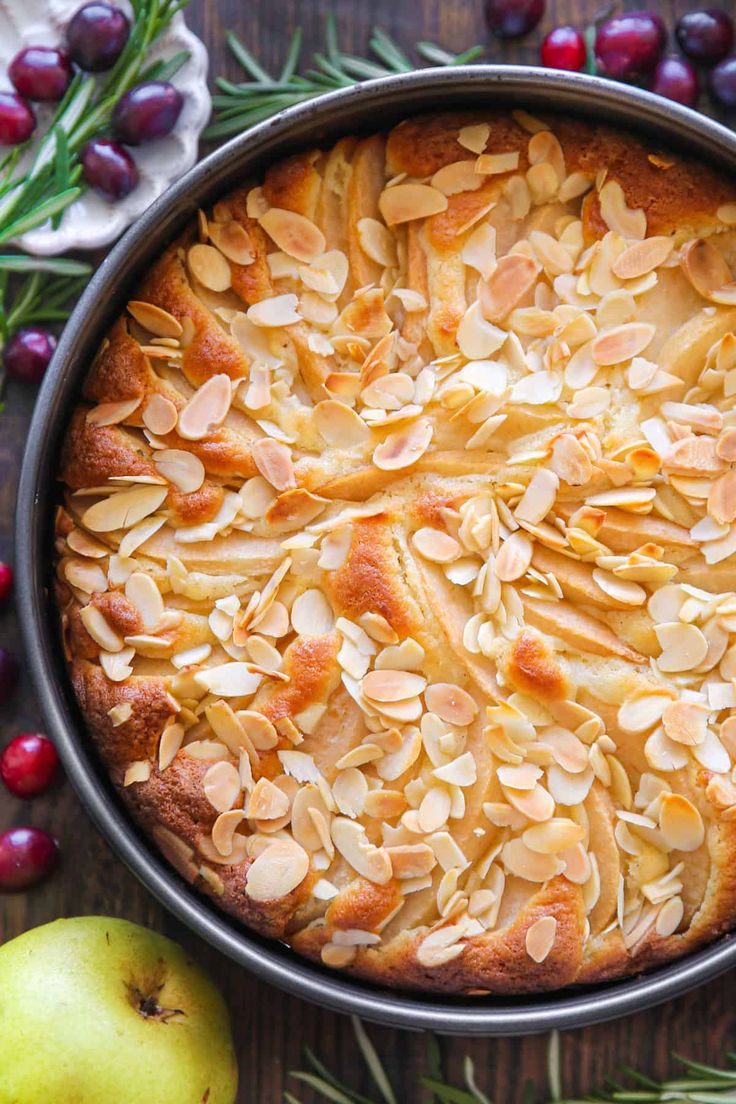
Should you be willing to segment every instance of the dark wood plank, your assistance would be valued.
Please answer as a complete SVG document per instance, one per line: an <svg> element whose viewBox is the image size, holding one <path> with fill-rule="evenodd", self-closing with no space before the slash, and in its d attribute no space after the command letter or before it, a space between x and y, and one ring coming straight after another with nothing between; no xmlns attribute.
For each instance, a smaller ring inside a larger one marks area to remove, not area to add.
<svg viewBox="0 0 736 1104"><path fill-rule="evenodd" d="M296 1089L287 1072L302 1064L302 1046L311 1045L341 1076L365 1091L368 1086L348 1019L294 1000L260 983L209 948L165 913L130 875L95 830L67 784L61 784L54 794L25 805L0 792L0 831L11 824L32 823L53 830L61 840L65 862L51 882L28 895L0 896L0 942L59 916L89 913L112 914L150 925L178 939L209 968L222 987L231 1008L242 1077L241 1103L277 1104L284 1088ZM283 58L289 34L299 24L306 30L305 51L321 44L325 14L331 9L337 16L342 46L352 51L364 51L372 24L379 23L406 47L425 37L458 52L477 42L487 43L489 59L535 63L540 36L556 22L583 23L599 10L600 0L557 0L548 4L548 13L539 31L520 45L502 46L487 39L480 0L458 2L375 0L246 0L193 0L187 19L210 49L211 73L239 77L238 69L223 47L224 30L234 28L264 64L276 67ZM563 1038L563 1080L568 1095L584 1094L622 1062L662 1076L670 1067L670 1050L714 1061L733 1043L736 1008L731 997L731 980L727 977L663 1007L615 1023L567 1033ZM511 1040L442 1040L448 1072L460 1081L463 1055L472 1054L479 1082L498 1104L520 1102L526 1078L538 1083L537 1100L546 1100L545 1038ZM18 469L33 401L31 392L11 385L0 423L0 559L12 558L12 512ZM426 1041L420 1036L378 1027L370 1031L386 1060L400 1099L413 1102L420 1098L415 1088L417 1075L425 1070ZM0 746L18 730L38 728L41 714L25 672L20 690L0 718ZM17 646L17 628L12 611L0 613L0 643ZM657 6L671 27L676 15L693 6L685 0L662 0ZM305 1101L315 1098L299 1091Z"/></svg>

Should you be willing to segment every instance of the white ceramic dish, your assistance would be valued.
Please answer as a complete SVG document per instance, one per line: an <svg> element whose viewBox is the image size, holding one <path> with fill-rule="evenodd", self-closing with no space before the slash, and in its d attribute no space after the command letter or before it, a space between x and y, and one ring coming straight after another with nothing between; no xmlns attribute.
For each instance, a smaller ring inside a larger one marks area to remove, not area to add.
<svg viewBox="0 0 736 1104"><path fill-rule="evenodd" d="M149 51L148 62L186 50L191 54L187 62L171 80L184 93L184 105L174 131L167 137L131 150L140 174L139 185L126 199L112 205L91 191L86 191L65 213L58 229L53 230L49 223L25 234L15 244L32 254L55 255L74 249L95 249L113 242L175 180L179 178L196 163L199 136L209 118L211 105L206 83L208 56L203 43L187 28L182 13L177 13L169 27ZM9 87L6 67L19 50L28 45L53 45L63 41L64 27L84 0L0 0L0 87ZM43 130L52 112L51 106L38 105L39 130ZM127 0L120 0L120 6L131 12Z"/></svg>

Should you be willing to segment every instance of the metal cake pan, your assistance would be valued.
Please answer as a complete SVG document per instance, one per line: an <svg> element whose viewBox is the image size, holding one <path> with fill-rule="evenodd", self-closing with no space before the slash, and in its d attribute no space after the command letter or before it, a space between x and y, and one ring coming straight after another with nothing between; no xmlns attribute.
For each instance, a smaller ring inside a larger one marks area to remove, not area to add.
<svg viewBox="0 0 736 1104"><path fill-rule="evenodd" d="M582 116L646 134L657 146L668 145L736 172L736 136L712 120L646 92L588 76L510 66L475 66L423 71L368 82L289 109L229 142L195 167L154 203L111 251L91 281L68 322L37 400L20 477L16 524L17 540L18 608L27 656L48 729L59 749L69 778L92 818L126 864L163 905L207 941L248 970L296 996L393 1026L452 1034L515 1035L582 1026L638 1011L677 996L736 965L736 937L726 936L693 955L633 979L519 998L447 997L381 989L309 963L280 944L262 939L228 918L181 880L134 824L112 787L87 735L65 670L55 612L47 595L51 571L51 521L57 494L55 479L61 440L86 369L106 329L126 303L128 290L201 206L251 177L278 158L311 145L330 142L344 134L385 128L412 114L461 107L507 107Z"/></svg>

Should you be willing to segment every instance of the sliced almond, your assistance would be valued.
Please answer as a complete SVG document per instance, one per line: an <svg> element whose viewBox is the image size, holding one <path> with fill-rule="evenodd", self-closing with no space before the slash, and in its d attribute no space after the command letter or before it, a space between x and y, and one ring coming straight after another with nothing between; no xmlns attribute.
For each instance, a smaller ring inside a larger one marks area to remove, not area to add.
<svg viewBox="0 0 736 1104"><path fill-rule="evenodd" d="M483 152L487 143L490 133L490 126L486 123L470 124L460 128L457 138L458 144L474 153L478 155Z"/></svg>
<svg viewBox="0 0 736 1104"><path fill-rule="evenodd" d="M142 419L146 427L156 436L165 436L173 430L177 424L178 412L176 405L169 399L159 393L153 393L147 400L142 412Z"/></svg>
<svg viewBox="0 0 736 1104"><path fill-rule="evenodd" d="M286 327L301 321L301 316L297 309L299 302L296 295L292 292L263 299L249 307L246 317L254 326L268 329Z"/></svg>
<svg viewBox="0 0 736 1104"><path fill-rule="evenodd" d="M121 423L135 412L140 405L140 398L114 402L102 403L92 408L86 415L87 424L95 426L107 426Z"/></svg>
<svg viewBox="0 0 736 1104"><path fill-rule="evenodd" d="M448 197L436 188L425 184L399 184L384 189L379 198L379 208L386 224L391 226L421 218L427 218L446 210L448 205Z"/></svg>
<svg viewBox="0 0 736 1104"><path fill-rule="evenodd" d="M344 403L334 400L325 400L318 403L314 408L315 423L320 434L329 445L342 449L348 449L363 445L370 440L371 431L362 418L352 409Z"/></svg>
<svg viewBox="0 0 736 1104"><path fill-rule="evenodd" d="M260 217L259 222L261 226L282 251L299 260L308 263L314 261L325 252L326 244L324 235L318 227L302 214L281 208L273 207Z"/></svg>
<svg viewBox="0 0 736 1104"><path fill-rule="evenodd" d="M389 435L373 452L373 464L382 470L391 471L408 467L415 463L426 451L429 446L433 433L432 423L427 419L419 419L407 427Z"/></svg>
<svg viewBox="0 0 736 1104"><path fill-rule="evenodd" d="M298 633L305 635L323 635L332 631L335 620L332 609L327 599L319 589L308 589L295 599L291 611L291 620L294 630Z"/></svg>
<svg viewBox="0 0 736 1104"><path fill-rule="evenodd" d="M525 575L530 566L533 552L533 543L527 534L521 531L517 531L509 536L500 547L495 563L496 577L503 582L511 582Z"/></svg>
<svg viewBox="0 0 736 1104"><path fill-rule="evenodd" d="M358 239L361 247L368 257L384 267L393 267L397 265L397 256L396 243L393 235L385 225L376 219L366 217L358 220L357 225Z"/></svg>
<svg viewBox="0 0 736 1104"><path fill-rule="evenodd" d="M555 854L568 849L584 839L585 831L582 826L569 818L561 817L555 817L543 823L534 825L525 830L522 838L527 847L534 851L544 854Z"/></svg>
<svg viewBox="0 0 736 1104"><path fill-rule="evenodd" d="M659 816L659 827L668 846L676 850L688 852L696 850L702 845L705 837L705 829L701 815L697 809L687 798L680 794L664 792L661 797Z"/></svg>
<svg viewBox="0 0 736 1104"><path fill-rule="evenodd" d="M221 813L231 809L240 794L242 786L239 773L235 766L225 760L216 763L208 769L203 778L203 786L205 795L211 805Z"/></svg>
<svg viewBox="0 0 736 1104"><path fill-rule="evenodd" d="M86 510L82 517L82 524L94 532L104 533L131 527L159 508L168 494L168 488L154 485L139 485L130 490L118 492L102 500Z"/></svg>
<svg viewBox="0 0 736 1104"><path fill-rule="evenodd" d="M620 235L624 239L642 240L646 237L647 225L647 215L642 209L632 209L627 206L625 196L621 185L616 181L608 179L599 190L599 201L601 217L609 229Z"/></svg>
<svg viewBox="0 0 736 1104"><path fill-rule="evenodd" d="M601 366L608 366L622 363L642 353L650 343L656 331L656 327L649 323L630 322L598 335L591 344L591 354L595 363Z"/></svg>
<svg viewBox="0 0 736 1104"><path fill-rule="evenodd" d="M576 437L568 433L562 433L554 442L552 450L551 463L552 471L556 473L559 478L571 486L583 486L591 480L593 473L593 466L589 455Z"/></svg>
<svg viewBox="0 0 736 1104"><path fill-rule="evenodd" d="M450 163L441 168L431 177L431 186L448 196L468 191L475 191L483 185L483 177L475 171L474 162L467 160Z"/></svg>
<svg viewBox="0 0 736 1104"><path fill-rule="evenodd" d="M269 437L265 437L255 442L252 447L253 460L264 479L279 491L285 491L296 486L296 479L290 449L284 444Z"/></svg>
<svg viewBox="0 0 736 1104"><path fill-rule="evenodd" d="M389 882L392 876L391 860L385 848L373 846L367 839L364 828L354 821L341 817L335 817L332 822L331 833L335 846L343 857L357 873L377 884L384 885Z"/></svg>
<svg viewBox="0 0 736 1104"><path fill-rule="evenodd" d="M244 819L244 812L238 808L221 813L217 818L212 829L212 842L217 851L225 858L233 856L235 848L235 831Z"/></svg>
<svg viewBox="0 0 736 1104"><path fill-rule="evenodd" d="M670 255L674 246L674 238L659 236L654 236L635 243L627 248L615 259L611 267L613 274L624 280L635 279L654 270L664 263Z"/></svg>
<svg viewBox="0 0 736 1104"><path fill-rule="evenodd" d="M424 691L426 684L426 679L419 675L405 671L385 669L368 672L362 679L361 688L363 693L368 700L385 703L401 702L419 695Z"/></svg>
<svg viewBox="0 0 736 1104"><path fill-rule="evenodd" d="M519 167L519 154L517 150L503 153L481 153L475 163L475 171L480 174L489 175L498 175L513 172Z"/></svg>
<svg viewBox="0 0 736 1104"><path fill-rule="evenodd" d="M683 271L694 288L705 298L716 301L736 302L736 298L732 300L727 292L725 300L716 300L718 291L727 288L731 292L732 273L723 255L708 239L696 239L687 243L681 250L680 261Z"/></svg>
<svg viewBox="0 0 736 1104"><path fill-rule="evenodd" d="M707 727L708 709L693 702L681 700L667 703L662 715L662 721L666 735L671 739L687 746L696 746L702 744L706 737Z"/></svg>
<svg viewBox="0 0 736 1104"><path fill-rule="evenodd" d="M662 650L656 662L661 671L672 673L688 671L700 665L706 657L708 650L708 642L700 629L695 625L679 622L667 622L655 626L655 632Z"/></svg>
<svg viewBox="0 0 736 1104"><path fill-rule="evenodd" d="M545 882L563 872L564 864L557 856L549 855L543 855L528 848L521 839L514 839L504 844L501 853L501 859L509 873L526 880L537 883Z"/></svg>
<svg viewBox="0 0 736 1104"><path fill-rule="evenodd" d="M293 839L277 839L266 848L254 861L248 869L245 882L245 891L248 897L257 902L264 902L281 899L297 888L308 874L310 862L308 853Z"/></svg>
<svg viewBox="0 0 736 1104"><path fill-rule="evenodd" d="M530 257L517 253L501 257L490 276L479 283L478 295L482 313L488 322L500 322L533 287L541 270L539 264Z"/></svg>
<svg viewBox="0 0 736 1104"><path fill-rule="evenodd" d="M223 423L230 409L232 394L230 378L222 372L211 377L193 394L179 414L177 428L178 435L187 440L201 440Z"/></svg>
<svg viewBox="0 0 736 1104"><path fill-rule="evenodd" d="M442 530L426 527L416 531L413 535L412 540L413 545L424 558L436 563L449 563L456 559L461 554L461 546L457 540Z"/></svg>
<svg viewBox="0 0 736 1104"><path fill-rule="evenodd" d="M187 263L192 274L204 287L215 292L225 292L231 285L231 272L229 263L219 250L210 245L198 243L190 247L187 254Z"/></svg>
<svg viewBox="0 0 736 1104"><path fill-rule="evenodd" d="M552 916L544 916L530 925L525 934L525 947L530 958L537 963L542 963L548 956L554 946L557 930L557 919Z"/></svg>
<svg viewBox="0 0 736 1104"><path fill-rule="evenodd" d="M471 723L478 711L478 707L474 699L464 690L455 684L443 683L433 683L426 688L425 697L427 708L449 724L465 726Z"/></svg>
<svg viewBox="0 0 736 1104"><path fill-rule="evenodd" d="M540 468L536 471L514 511L517 520L535 524L542 521L553 507L559 487L559 477L549 469Z"/></svg>
<svg viewBox="0 0 736 1104"><path fill-rule="evenodd" d="M707 504L708 514L717 522L722 525L729 524L736 520L736 471L730 470L721 476L714 482L708 495Z"/></svg>
<svg viewBox="0 0 736 1104"><path fill-rule="evenodd" d="M158 451L153 454L153 460L159 472L183 494L188 494L199 490L205 480L205 469L201 460L192 453L181 450L172 450L166 449Z"/></svg>
<svg viewBox="0 0 736 1104"><path fill-rule="evenodd" d="M221 253L229 260L238 265L245 266L252 264L255 259L255 255L250 238L245 229L237 221L232 220L222 223L210 222L208 226L209 238Z"/></svg>

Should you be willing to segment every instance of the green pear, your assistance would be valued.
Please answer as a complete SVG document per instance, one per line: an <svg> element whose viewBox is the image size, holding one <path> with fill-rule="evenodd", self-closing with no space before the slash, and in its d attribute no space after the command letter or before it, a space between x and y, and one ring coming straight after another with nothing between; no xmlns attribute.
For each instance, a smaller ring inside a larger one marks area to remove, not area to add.
<svg viewBox="0 0 736 1104"><path fill-rule="evenodd" d="M159 934L123 920L92 916L58 920L30 931L0 947L0 1104L235 1104L238 1074L225 1003L210 979L177 944Z"/></svg>

